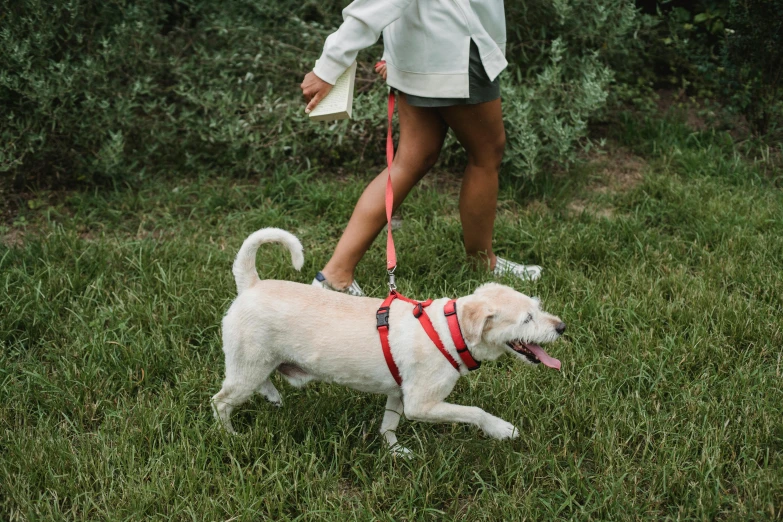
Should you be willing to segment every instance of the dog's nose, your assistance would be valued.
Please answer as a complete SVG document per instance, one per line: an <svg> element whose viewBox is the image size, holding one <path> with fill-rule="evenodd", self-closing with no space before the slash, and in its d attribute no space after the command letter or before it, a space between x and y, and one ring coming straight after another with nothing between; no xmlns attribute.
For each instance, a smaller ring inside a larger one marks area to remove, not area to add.
<svg viewBox="0 0 783 522"><path fill-rule="evenodd" d="M559 322L555 327L556 332L560 335L562 335L564 332L566 328L566 324L563 322Z"/></svg>

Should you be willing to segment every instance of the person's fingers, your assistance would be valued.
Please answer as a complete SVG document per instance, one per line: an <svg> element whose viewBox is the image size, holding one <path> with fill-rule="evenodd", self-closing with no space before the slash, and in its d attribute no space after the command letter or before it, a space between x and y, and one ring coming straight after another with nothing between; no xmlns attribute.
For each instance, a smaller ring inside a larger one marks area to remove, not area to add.
<svg viewBox="0 0 783 522"><path fill-rule="evenodd" d="M309 103L312 99L322 88L323 83L313 72L309 72L304 78L300 86L305 101Z"/></svg>
<svg viewBox="0 0 783 522"><path fill-rule="evenodd" d="M312 98L308 103L306 107L305 112L306 114L311 112L317 105L321 100L323 96L322 96L320 91L319 90Z"/></svg>
<svg viewBox="0 0 783 522"><path fill-rule="evenodd" d="M307 79L306 75L305 78L301 84L300 85L300 89L302 90L302 94L306 102L310 101L312 97L312 95L307 85L306 86Z"/></svg>
<svg viewBox="0 0 783 522"><path fill-rule="evenodd" d="M322 80L315 75L313 71L306 75L301 87L303 92L303 96L307 104L305 109L305 113L310 113L328 94L332 88L332 85Z"/></svg>

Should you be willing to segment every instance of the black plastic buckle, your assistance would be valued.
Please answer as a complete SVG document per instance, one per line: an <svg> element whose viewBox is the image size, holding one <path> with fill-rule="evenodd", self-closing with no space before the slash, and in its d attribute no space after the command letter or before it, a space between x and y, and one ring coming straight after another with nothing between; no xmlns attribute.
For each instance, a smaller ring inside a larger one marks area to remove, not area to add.
<svg viewBox="0 0 783 522"><path fill-rule="evenodd" d="M444 308L444 315L447 317L453 315L454 315L457 313L456 308L456 303L453 303L455 304L451 307L451 311L446 311Z"/></svg>
<svg viewBox="0 0 783 522"><path fill-rule="evenodd" d="M389 306L379 308L376 314L376 327L379 328L384 327L389 328Z"/></svg>
<svg viewBox="0 0 783 522"><path fill-rule="evenodd" d="M423 312L423 308L422 303L417 303L414 308L413 313L414 317L418 319L422 314Z"/></svg>

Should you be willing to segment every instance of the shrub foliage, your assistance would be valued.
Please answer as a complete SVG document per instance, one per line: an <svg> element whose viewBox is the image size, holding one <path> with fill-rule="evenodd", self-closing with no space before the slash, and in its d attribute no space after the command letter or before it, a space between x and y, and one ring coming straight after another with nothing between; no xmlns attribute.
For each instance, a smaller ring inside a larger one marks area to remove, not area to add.
<svg viewBox="0 0 783 522"><path fill-rule="evenodd" d="M735 105L744 112L755 131L762 134L783 130L783 47L783 0L730 0L729 21L730 25L725 54L725 64L728 75L727 86L730 90Z"/></svg>
<svg viewBox="0 0 783 522"><path fill-rule="evenodd" d="M622 61L614 60L610 62L618 72L619 92L625 101L633 101L640 105L650 101L652 90L658 88L676 88L682 93L719 102L727 113L739 113L745 118L751 131L773 142L781 137L783 114L783 0L637 0L644 8L639 19L639 42L643 47Z"/></svg>
<svg viewBox="0 0 783 522"><path fill-rule="evenodd" d="M607 64L608 58L631 47L632 30L636 23L636 13L632 3L621 0L607 0L596 2L562 0L554 1L507 3L508 26L510 43L507 55L512 64L510 72L505 78L504 102L508 147L505 161L514 175L532 176L542 167L555 162L566 163L574 159L578 141L585 136L589 117L605 105L613 72Z"/></svg>
<svg viewBox="0 0 783 522"><path fill-rule="evenodd" d="M355 121L315 126L304 119L298 85L319 54L324 39L340 22L341 1L314 2L235 0L224 2L200 0L118 0L106 3L89 0L2 0L0 12L0 103L4 108L0 130L0 172L13 176L19 185L37 180L69 182L131 182L139 177L179 172L230 171L238 175L255 174L283 161L329 168L355 168L381 157L384 87L365 65L360 72ZM508 5L510 71L503 76L509 143L506 172L527 177L549 163L570 161L590 115L603 105L612 75L605 56L624 47L636 15L631 2L624 0L529 0ZM380 44L359 55L369 65L380 53ZM447 148L446 159L455 157L456 146Z"/></svg>

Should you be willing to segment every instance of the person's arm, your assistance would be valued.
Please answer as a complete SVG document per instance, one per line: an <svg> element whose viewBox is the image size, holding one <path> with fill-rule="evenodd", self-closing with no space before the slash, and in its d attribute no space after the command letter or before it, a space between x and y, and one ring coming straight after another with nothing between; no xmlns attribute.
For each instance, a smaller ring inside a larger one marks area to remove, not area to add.
<svg viewBox="0 0 783 522"><path fill-rule="evenodd" d="M322 55L316 63L314 71L317 76L328 83L334 84L336 80L351 64L356 58L359 51L377 42L384 28L399 18L413 0L356 0L344 9L343 14L344 21L337 31L331 34L326 40Z"/></svg>
<svg viewBox="0 0 783 522"><path fill-rule="evenodd" d="M353 63L359 51L375 43L379 38L384 28L399 18L413 0L355 0L343 10L344 21L338 29L327 38L321 57L317 61L313 71L306 75L301 87L308 104L305 112L310 112L329 91L340 75Z"/></svg>

